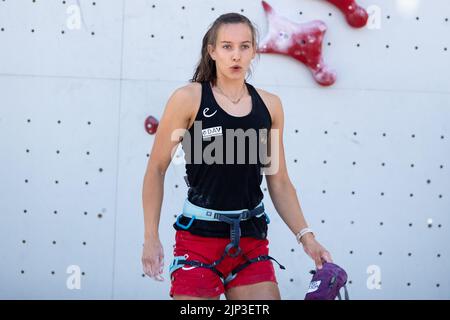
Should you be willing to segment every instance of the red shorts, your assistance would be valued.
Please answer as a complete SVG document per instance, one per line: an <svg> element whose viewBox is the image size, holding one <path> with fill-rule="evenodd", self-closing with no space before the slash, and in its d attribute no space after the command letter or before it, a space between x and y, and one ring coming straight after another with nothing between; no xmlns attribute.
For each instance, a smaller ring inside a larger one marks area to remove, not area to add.
<svg viewBox="0 0 450 320"><path fill-rule="evenodd" d="M187 265L174 271L171 278L170 298L175 294L202 297L216 297L222 294L231 287L252 284L265 281L272 281L277 283L274 268L271 260L252 263L237 273L235 278L224 286L222 280L217 273L210 269L202 267L194 267ZM175 235L174 256L181 256L186 255L187 260L195 260L210 264L219 259L222 255L226 246L230 243L230 238L205 237L194 235L187 231L177 230ZM268 239L262 240L249 237L241 237L239 245L243 254L244 254L250 259L269 254L268 243ZM215 268L221 272L225 278L227 277L232 270L247 260L240 254L236 257L231 257L227 255ZM230 249L233 254L235 249Z"/></svg>

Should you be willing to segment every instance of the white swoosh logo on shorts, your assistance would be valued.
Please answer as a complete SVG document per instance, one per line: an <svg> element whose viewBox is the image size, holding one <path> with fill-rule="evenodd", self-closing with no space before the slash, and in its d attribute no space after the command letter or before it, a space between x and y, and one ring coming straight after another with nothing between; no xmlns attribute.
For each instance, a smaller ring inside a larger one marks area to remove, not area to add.
<svg viewBox="0 0 450 320"><path fill-rule="evenodd" d="M197 267L198 266L184 267L183 265L182 270L191 270Z"/></svg>

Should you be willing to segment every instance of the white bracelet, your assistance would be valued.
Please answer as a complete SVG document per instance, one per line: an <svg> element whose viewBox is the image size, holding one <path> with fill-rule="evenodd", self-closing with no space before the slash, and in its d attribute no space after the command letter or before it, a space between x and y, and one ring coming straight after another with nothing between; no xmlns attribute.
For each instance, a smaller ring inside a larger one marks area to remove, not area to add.
<svg viewBox="0 0 450 320"><path fill-rule="evenodd" d="M296 238L298 243L302 243L300 241L304 234L305 235L307 233L313 233L312 229L308 228L305 228L303 229L299 232L296 234Z"/></svg>

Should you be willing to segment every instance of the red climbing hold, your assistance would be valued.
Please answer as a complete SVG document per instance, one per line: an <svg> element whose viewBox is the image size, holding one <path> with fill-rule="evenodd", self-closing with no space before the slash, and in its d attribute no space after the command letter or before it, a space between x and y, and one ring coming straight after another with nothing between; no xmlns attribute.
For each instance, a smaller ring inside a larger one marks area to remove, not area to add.
<svg viewBox="0 0 450 320"><path fill-rule="evenodd" d="M159 123L157 119L152 116L149 116L145 121L145 128L148 134L153 134L156 132Z"/></svg>
<svg viewBox="0 0 450 320"><path fill-rule="evenodd" d="M368 18L368 14L366 10L357 4L355 0L326 0L334 5L340 9L345 16L347 21L349 25L356 28L360 28L366 25Z"/></svg>

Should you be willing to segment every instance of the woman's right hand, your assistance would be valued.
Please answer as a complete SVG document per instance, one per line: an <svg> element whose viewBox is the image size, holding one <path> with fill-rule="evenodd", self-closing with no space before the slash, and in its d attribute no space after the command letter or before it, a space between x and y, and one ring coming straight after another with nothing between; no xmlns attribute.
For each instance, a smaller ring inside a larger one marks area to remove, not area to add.
<svg viewBox="0 0 450 320"><path fill-rule="evenodd" d="M143 251L142 258L143 270L145 274L155 280L160 281L164 281L164 278L161 276L163 271L164 263L164 252L159 237L145 239L143 247Z"/></svg>

